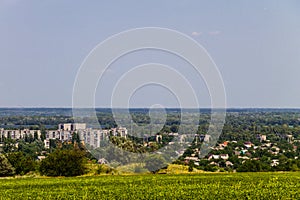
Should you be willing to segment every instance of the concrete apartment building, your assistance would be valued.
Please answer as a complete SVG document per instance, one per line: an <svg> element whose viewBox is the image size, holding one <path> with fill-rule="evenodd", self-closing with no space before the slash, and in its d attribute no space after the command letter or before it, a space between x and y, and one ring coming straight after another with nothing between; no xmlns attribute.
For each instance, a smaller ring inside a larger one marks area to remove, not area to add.
<svg viewBox="0 0 300 200"><path fill-rule="evenodd" d="M64 124L59 124L58 126L58 130L73 131L82 130L86 129L86 124L84 123L66 123Z"/></svg>
<svg viewBox="0 0 300 200"><path fill-rule="evenodd" d="M126 138L128 133L126 128L122 127L107 129L104 130L88 128L85 123L68 123L64 124L59 124L57 130L46 130L46 139L43 141L46 148L50 148L50 139L57 140L64 142L72 140L72 136L75 132L79 134L80 140L85 144L87 144L94 148L100 147L101 141L108 140L110 136L118 136ZM36 137L41 140L41 130L31 130L27 129L19 130L6 130L2 128L0 130L0 142L2 142L5 138L9 138L17 140L26 138L26 136L31 137Z"/></svg>
<svg viewBox="0 0 300 200"><path fill-rule="evenodd" d="M103 130L98 129L86 128L86 124L84 123L69 123L67 124L59 124L57 130L51 130L47 131L46 135L46 139L44 140L44 144L46 148L50 148L50 139L57 139L63 142L72 140L72 136L75 132L79 134L81 141L85 144L87 144L94 148L96 148L100 147L100 145L101 141L108 140L110 135L113 136L117 136L124 137L126 138L128 133L126 128L122 127L115 128Z"/></svg>
<svg viewBox="0 0 300 200"><path fill-rule="evenodd" d="M0 141L3 141L4 138L19 139L25 139L26 136L35 137L35 135L39 138L37 139L41 139L41 131L39 130L31 130L27 129L19 130L6 130L2 128L0 130Z"/></svg>

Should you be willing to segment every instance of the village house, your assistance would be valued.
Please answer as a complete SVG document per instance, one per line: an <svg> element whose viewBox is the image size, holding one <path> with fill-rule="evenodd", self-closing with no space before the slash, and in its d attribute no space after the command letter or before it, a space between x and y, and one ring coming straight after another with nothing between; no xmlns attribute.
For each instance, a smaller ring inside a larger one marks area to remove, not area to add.
<svg viewBox="0 0 300 200"><path fill-rule="evenodd" d="M231 166L229 167L233 166L233 163L229 161L226 161L225 163L226 167L228 167Z"/></svg>
<svg viewBox="0 0 300 200"><path fill-rule="evenodd" d="M208 160L215 159L220 159L220 157L221 156L217 155L211 154L213 155L209 155Z"/></svg>
<svg viewBox="0 0 300 200"><path fill-rule="evenodd" d="M259 133L258 138L260 141L261 142L266 141L267 140L267 136L265 135L260 134Z"/></svg>
<svg viewBox="0 0 300 200"><path fill-rule="evenodd" d="M279 160L277 159L273 159L271 163L272 168L273 167L279 165Z"/></svg>
<svg viewBox="0 0 300 200"><path fill-rule="evenodd" d="M224 160L225 160L229 159L229 155L227 154L220 154L220 158Z"/></svg>
<svg viewBox="0 0 300 200"><path fill-rule="evenodd" d="M244 142L244 146L247 148L250 148L254 145L252 143L248 141L249 142Z"/></svg>

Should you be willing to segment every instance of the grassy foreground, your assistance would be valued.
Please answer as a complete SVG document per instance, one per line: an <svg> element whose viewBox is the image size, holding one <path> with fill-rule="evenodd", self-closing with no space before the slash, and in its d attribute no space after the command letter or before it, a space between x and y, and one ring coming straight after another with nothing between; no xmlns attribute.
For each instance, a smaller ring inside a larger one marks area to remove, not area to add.
<svg viewBox="0 0 300 200"><path fill-rule="evenodd" d="M274 199L300 199L300 172L290 172L288 173L225 173L170 175L135 175L123 176L119 175L115 176L107 175L109 176L80 177L70 178L20 178L0 179L0 199Z"/></svg>

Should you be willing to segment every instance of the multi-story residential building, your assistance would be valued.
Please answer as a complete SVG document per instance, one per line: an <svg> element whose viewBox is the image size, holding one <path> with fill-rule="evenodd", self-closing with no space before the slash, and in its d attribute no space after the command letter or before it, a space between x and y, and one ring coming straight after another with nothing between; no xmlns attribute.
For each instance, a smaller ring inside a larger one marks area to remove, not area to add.
<svg viewBox="0 0 300 200"><path fill-rule="evenodd" d="M109 136L114 136L127 137L127 129L123 127L113 128L104 130L98 129L86 128L86 123L70 123L66 124L59 124L57 130L50 130L46 131L46 136L45 134L46 139L44 140L44 144L46 148L50 148L50 140L58 140L64 142L71 141L74 133L78 133L80 139L82 143L87 144L93 148L97 148L101 146L101 141L109 140ZM19 139L24 139L26 136L37 137L37 139L41 139L41 130L31 130L27 129L19 130L10 130L0 129L0 143L5 138L9 138L18 140Z"/></svg>
<svg viewBox="0 0 300 200"><path fill-rule="evenodd" d="M110 135L113 136L117 136L124 137L126 138L128 133L126 128L122 127L115 128L103 130L99 129L86 128L86 124L82 123L76 123L72 124L59 124L57 130L51 130L47 131L46 135L46 139L44 142L46 148L49 148L50 144L50 139L55 139L59 140L63 142L72 140L72 136L75 132L79 134L80 139L82 143L87 144L94 148L96 148L100 147L101 143L101 141L108 140Z"/></svg>
<svg viewBox="0 0 300 200"><path fill-rule="evenodd" d="M6 130L2 128L1 130L0 128L0 141L3 141L4 138L19 139L24 139L26 136L31 137L37 137L37 139L41 139L41 131L39 130L31 130L27 129L19 130Z"/></svg>
<svg viewBox="0 0 300 200"><path fill-rule="evenodd" d="M66 123L64 124L59 124L58 127L59 130L71 131L82 130L86 129L86 124L84 123Z"/></svg>

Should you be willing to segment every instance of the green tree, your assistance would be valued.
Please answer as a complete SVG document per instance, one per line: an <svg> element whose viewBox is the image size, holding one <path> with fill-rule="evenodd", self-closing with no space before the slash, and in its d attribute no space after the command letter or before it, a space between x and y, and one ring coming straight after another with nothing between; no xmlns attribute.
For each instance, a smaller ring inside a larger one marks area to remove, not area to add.
<svg viewBox="0 0 300 200"><path fill-rule="evenodd" d="M37 157L37 152L41 152L44 148L44 145L42 141L38 140L35 141L31 143L27 143L21 140L20 140L18 144L18 151L21 152L22 152L27 156L31 157L32 159L36 159Z"/></svg>
<svg viewBox="0 0 300 200"><path fill-rule="evenodd" d="M15 170L6 157L2 154L0 154L0 177L6 176L10 176L14 175L15 171Z"/></svg>
<svg viewBox="0 0 300 200"><path fill-rule="evenodd" d="M49 143L50 149L55 149L57 146L57 141L54 139L50 139L49 141L50 145Z"/></svg>
<svg viewBox="0 0 300 200"><path fill-rule="evenodd" d="M260 162L262 161L256 160L246 160L243 164L238 167L237 170L239 172L253 172L268 171L270 170L270 166L267 164Z"/></svg>
<svg viewBox="0 0 300 200"><path fill-rule="evenodd" d="M74 132L72 135L72 142L74 145L75 141L77 144L80 144L80 137L79 133Z"/></svg>
<svg viewBox="0 0 300 200"><path fill-rule="evenodd" d="M38 134L36 130L34 133L34 140L38 140L39 138L38 139Z"/></svg>
<svg viewBox="0 0 300 200"><path fill-rule="evenodd" d="M193 165L189 164L188 171L189 172L193 172Z"/></svg>
<svg viewBox="0 0 300 200"><path fill-rule="evenodd" d="M30 144L31 143L34 141L34 138L32 134L29 134L28 139Z"/></svg>
<svg viewBox="0 0 300 200"><path fill-rule="evenodd" d="M24 142L25 141L27 144L29 142L29 138L27 134L25 134Z"/></svg>
<svg viewBox="0 0 300 200"><path fill-rule="evenodd" d="M4 138L3 152L4 151L6 153L13 152L17 150L16 143L16 141L12 139L8 138Z"/></svg>
<svg viewBox="0 0 300 200"><path fill-rule="evenodd" d="M41 162L40 169L39 169L41 174L43 175L52 176L76 176L84 174L86 170L86 166L85 165L86 163L85 152L78 149L67 149L61 150L63 149L57 149Z"/></svg>
<svg viewBox="0 0 300 200"><path fill-rule="evenodd" d="M41 141L44 141L46 138L46 130L44 125L40 125L39 128L40 131L41 129Z"/></svg>
<svg viewBox="0 0 300 200"><path fill-rule="evenodd" d="M145 168L149 170L149 171L153 173L157 173L160 169L166 167L167 165L166 161L163 157L159 155L154 154L149 156L145 159Z"/></svg>
<svg viewBox="0 0 300 200"><path fill-rule="evenodd" d="M15 173L18 175L23 175L31 171L35 171L36 167L36 162L29 156L24 156L26 155L22 152L15 152L7 155L8 160L15 169Z"/></svg>

